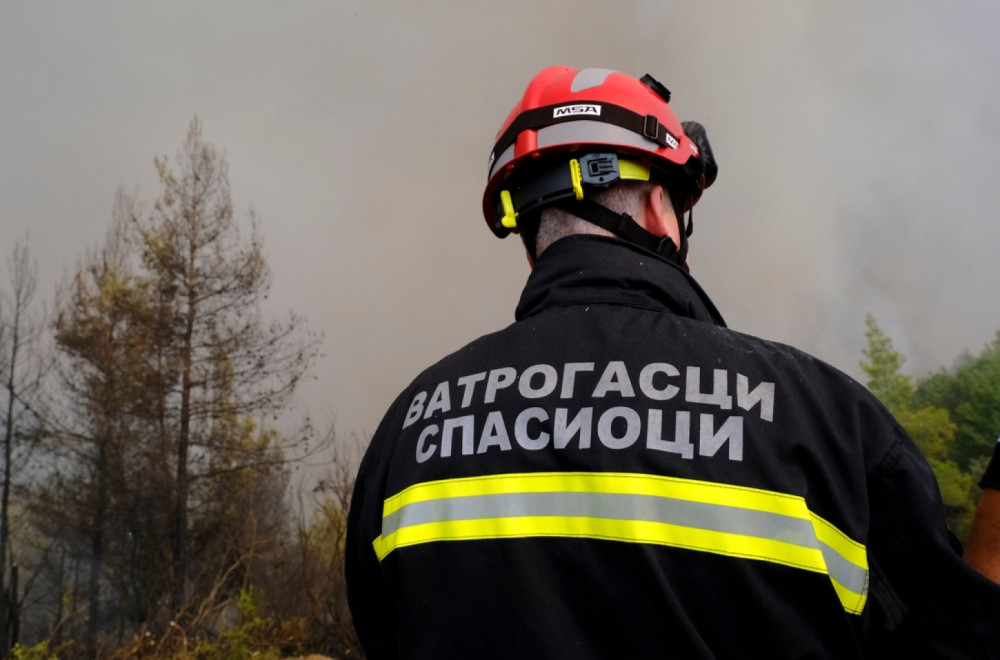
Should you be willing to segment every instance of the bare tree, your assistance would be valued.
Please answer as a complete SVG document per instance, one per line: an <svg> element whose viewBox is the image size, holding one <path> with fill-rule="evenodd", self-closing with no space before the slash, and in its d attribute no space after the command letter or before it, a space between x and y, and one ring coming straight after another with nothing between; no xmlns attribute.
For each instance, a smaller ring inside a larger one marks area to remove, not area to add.
<svg viewBox="0 0 1000 660"><path fill-rule="evenodd" d="M299 483L297 492L298 512L295 542L288 545L280 576L281 583L270 592L270 605L286 626L293 626L299 630L302 644L335 657L363 657L363 652L354 630L347 602L344 569L347 519L358 461L370 438L355 436L351 442L345 444L338 441L331 421L320 441L325 459L319 473L319 479L310 484Z"/></svg>
<svg viewBox="0 0 1000 660"><path fill-rule="evenodd" d="M3 458L2 479L0 486L0 652L5 657L18 640L19 614L19 597L17 590L18 569L11 542L12 534L11 503L16 474L20 474L42 429L41 396L48 362L42 352L43 314L33 308L37 284L37 264L31 257L26 240L15 244L7 264L9 293L0 296L0 366L3 388L3 408L0 412L3 436L2 454Z"/></svg>

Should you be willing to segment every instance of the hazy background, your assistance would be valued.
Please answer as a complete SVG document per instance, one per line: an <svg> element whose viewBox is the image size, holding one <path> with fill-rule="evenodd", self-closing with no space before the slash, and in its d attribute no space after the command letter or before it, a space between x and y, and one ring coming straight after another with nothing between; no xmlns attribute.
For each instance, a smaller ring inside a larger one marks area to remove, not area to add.
<svg viewBox="0 0 1000 660"><path fill-rule="evenodd" d="M201 117L205 138L228 154L234 203L241 217L256 208L274 278L273 311L295 309L326 334L325 355L301 394L315 416L335 416L341 434L372 431L391 400L421 369L474 337L509 323L528 268L516 242L493 239L481 218L480 199L494 133L532 75L550 64L617 69L638 76L650 72L672 90L677 115L706 124L720 165L720 177L696 208L691 269L734 328L797 345L858 376L866 312L874 313L908 359L906 370L917 376L947 365L965 348L977 352L1000 327L997 250L1000 241L1000 84L1000 2L971 0L702 2L557 0L545 2L299 0L288 2L174 0L170 2L0 0L0 251L27 235L42 272L41 298L51 307L53 292L87 248L102 242L119 185L150 203L160 194L152 157L177 153L193 115Z"/></svg>

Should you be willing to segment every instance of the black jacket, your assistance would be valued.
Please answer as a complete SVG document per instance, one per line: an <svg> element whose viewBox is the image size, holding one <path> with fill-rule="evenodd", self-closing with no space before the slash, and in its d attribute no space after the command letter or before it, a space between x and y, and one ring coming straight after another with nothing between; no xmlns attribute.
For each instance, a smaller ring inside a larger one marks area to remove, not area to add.
<svg viewBox="0 0 1000 660"><path fill-rule="evenodd" d="M710 300L682 269L617 239L580 235L556 242L537 260L510 327L477 340L423 372L398 398L376 432L359 472L349 520L347 571L350 604L359 636L371 658L811 658L894 657L1000 657L1000 589L964 564L951 541L933 474L905 432L866 389L832 367L790 347L727 330Z"/></svg>

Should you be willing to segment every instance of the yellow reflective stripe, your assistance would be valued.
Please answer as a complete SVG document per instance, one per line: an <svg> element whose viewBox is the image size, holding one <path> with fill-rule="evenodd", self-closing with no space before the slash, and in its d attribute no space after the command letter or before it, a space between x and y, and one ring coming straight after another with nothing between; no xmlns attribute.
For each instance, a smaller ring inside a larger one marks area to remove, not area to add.
<svg viewBox="0 0 1000 660"><path fill-rule="evenodd" d="M852 563L867 570L867 554L865 546L853 540L829 522L817 515L810 512L818 540L834 549L839 554Z"/></svg>
<svg viewBox="0 0 1000 660"><path fill-rule="evenodd" d="M861 613L866 599L868 580L866 548L811 511L802 497L753 488L644 474L619 473L558 472L507 474L426 482L409 487L383 502L383 534L372 544L380 560L397 548L435 541L544 536L592 538L674 546L776 563L828 574L846 612Z"/></svg>
<svg viewBox="0 0 1000 660"><path fill-rule="evenodd" d="M867 580L860 592L847 588L836 579L830 575L831 582L845 611L854 614L860 615L864 608L867 596L868 585Z"/></svg>
<svg viewBox="0 0 1000 660"><path fill-rule="evenodd" d="M511 518L491 518L428 523L405 527L386 537L377 539L374 546L380 561L394 549L430 542L445 540L473 540L543 536L590 538L654 544L708 551L735 557L762 559L821 573L825 571L822 554L818 550L772 540L656 522L585 517L543 516L526 516Z"/></svg>
<svg viewBox="0 0 1000 660"><path fill-rule="evenodd" d="M811 515L802 497L740 486L635 473L604 473L559 472L555 473L526 473L475 477L426 482L414 485L385 500L382 516L387 516L408 504L451 497L467 497L492 494L540 492L598 492L658 496L745 508L810 519Z"/></svg>

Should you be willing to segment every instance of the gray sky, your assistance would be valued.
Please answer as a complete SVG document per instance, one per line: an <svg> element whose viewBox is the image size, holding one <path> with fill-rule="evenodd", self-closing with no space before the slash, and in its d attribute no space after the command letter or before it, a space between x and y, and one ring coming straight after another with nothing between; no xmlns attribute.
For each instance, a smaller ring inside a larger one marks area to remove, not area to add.
<svg viewBox="0 0 1000 660"><path fill-rule="evenodd" d="M174 0L166 3L0 0L0 249L27 235L43 274L42 296L50 307L55 286L87 248L102 242L119 185L151 203L159 193L152 157L177 153L193 114L202 118L205 138L227 153L234 201L241 216L256 208L274 276L273 311L296 310L326 334L325 354L301 396L315 416L335 415L342 434L372 431L394 396L424 367L478 335L509 323L528 268L516 242L494 240L480 216L480 197L495 132L531 76L549 64L617 69L638 76L648 72L672 89L676 114L707 125L721 173L696 209L691 269L734 328L796 345L858 376L866 311L875 314L909 360L905 368L917 376L947 365L964 349L978 351L1000 327L997 251L1000 244L1000 84L999 4L989 0L948 3L925 0L718 2L551 0L547 2L299 0L288 2Z"/></svg>

